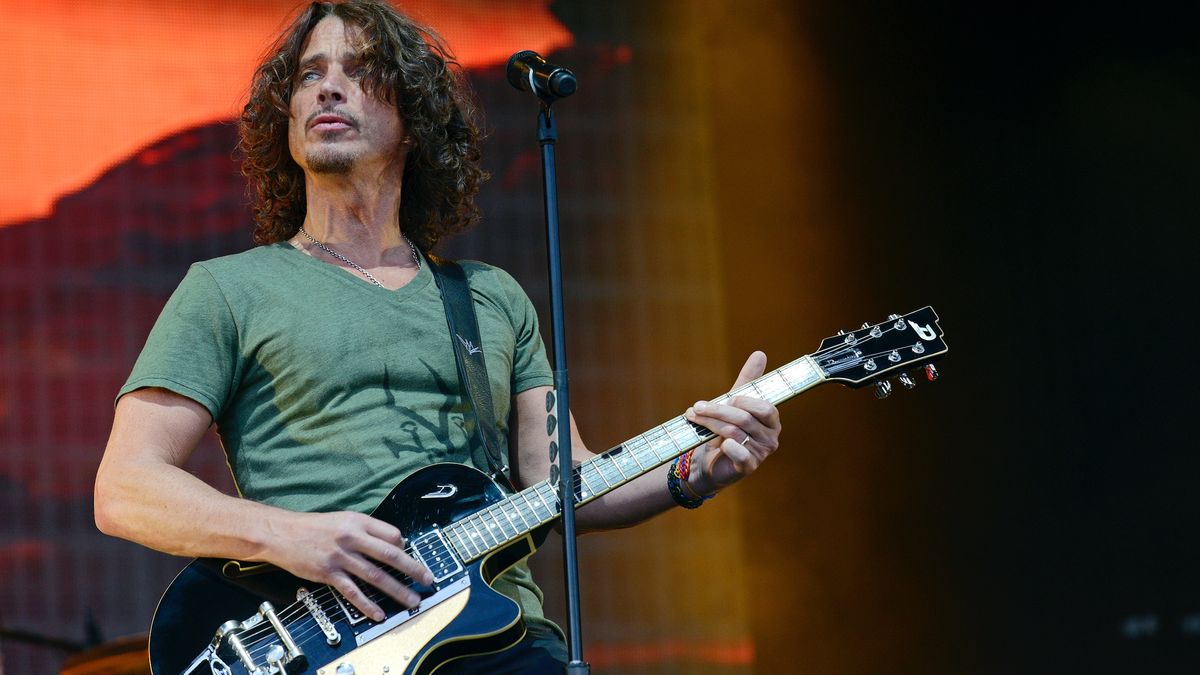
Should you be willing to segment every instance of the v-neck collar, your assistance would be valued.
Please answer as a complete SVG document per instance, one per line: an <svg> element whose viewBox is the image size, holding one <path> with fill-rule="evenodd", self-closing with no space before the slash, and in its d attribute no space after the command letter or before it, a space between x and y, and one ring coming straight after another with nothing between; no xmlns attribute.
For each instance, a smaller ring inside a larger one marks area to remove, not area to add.
<svg viewBox="0 0 1200 675"><path fill-rule="evenodd" d="M421 257L421 265L415 277L403 286L394 290L376 285L344 268L319 260L285 241L271 245L286 249L285 254L302 260L299 264L304 265L324 275L381 297L387 297L395 301L403 301L419 293L433 282L433 275L430 269L430 262L423 252L417 252Z"/></svg>

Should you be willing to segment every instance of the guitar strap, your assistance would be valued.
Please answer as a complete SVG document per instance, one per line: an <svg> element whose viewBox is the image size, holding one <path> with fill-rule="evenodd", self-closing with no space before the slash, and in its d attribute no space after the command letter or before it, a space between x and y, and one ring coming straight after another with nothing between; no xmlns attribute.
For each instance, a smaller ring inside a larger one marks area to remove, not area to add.
<svg viewBox="0 0 1200 675"><path fill-rule="evenodd" d="M426 254L430 267L441 293L460 380L477 423L477 429L491 473L491 477L513 492L517 491L508 475L509 467L501 450L499 435L494 423L495 418L489 377L487 372L475 310L471 298L469 285L462 267L453 261L445 260Z"/></svg>

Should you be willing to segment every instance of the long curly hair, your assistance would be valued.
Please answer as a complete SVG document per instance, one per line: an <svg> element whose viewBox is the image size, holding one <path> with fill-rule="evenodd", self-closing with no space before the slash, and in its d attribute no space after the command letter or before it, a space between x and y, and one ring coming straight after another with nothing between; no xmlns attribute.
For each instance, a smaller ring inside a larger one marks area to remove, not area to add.
<svg viewBox="0 0 1200 675"><path fill-rule="evenodd" d="M249 180L256 226L252 237L257 245L283 241L296 234L306 215L305 179L301 169L291 156L288 141L289 110L293 81L305 40L320 20L333 15L360 29L360 56L364 71L362 86L367 94L397 106L411 140L403 175L400 219L406 235L421 249L430 250L441 237L460 232L480 217L474 198L487 175L480 165L480 130L477 110L458 65L438 37L381 1L349 0L345 2L313 2L276 41L254 74L248 101L239 119L239 151L243 155L242 172Z"/></svg>

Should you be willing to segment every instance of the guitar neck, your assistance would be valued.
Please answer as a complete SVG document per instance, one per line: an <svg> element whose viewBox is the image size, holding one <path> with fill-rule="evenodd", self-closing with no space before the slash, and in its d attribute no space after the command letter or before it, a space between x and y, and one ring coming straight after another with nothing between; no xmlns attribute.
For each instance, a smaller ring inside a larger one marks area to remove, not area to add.
<svg viewBox="0 0 1200 675"><path fill-rule="evenodd" d="M716 437L711 431L678 416L581 463L574 471L575 504L581 506L670 461L689 450ZM443 532L465 561L473 560L505 545L560 517L558 482L547 479L443 528ZM747 395L777 404L793 397L825 381L826 377L811 356L804 356L711 401L724 404L735 396Z"/></svg>

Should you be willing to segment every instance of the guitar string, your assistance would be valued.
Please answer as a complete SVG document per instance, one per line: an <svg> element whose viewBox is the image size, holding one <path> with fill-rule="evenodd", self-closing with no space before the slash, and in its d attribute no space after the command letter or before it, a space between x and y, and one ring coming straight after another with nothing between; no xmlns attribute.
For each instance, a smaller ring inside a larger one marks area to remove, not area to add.
<svg viewBox="0 0 1200 675"><path fill-rule="evenodd" d="M323 632L319 625L307 610L302 601L297 601L284 610L279 616L285 624L295 624L302 620L307 625L299 630L294 638L304 640L319 632ZM256 652L268 649L273 645L263 643L270 640L273 630L269 624L260 624L255 631L254 627L246 632L244 642L252 655ZM341 607L334 590L327 585L309 594L325 612L337 612ZM583 471L584 466L590 467L597 477L606 482L606 488L611 486L603 468L603 460L607 459L609 464L616 466L619 472L618 457L603 457L599 463L590 461L580 467L580 476L581 480L585 478ZM682 451L673 434L673 430L666 427L673 424L680 429L688 429L698 438L702 438L689 426L682 426L687 423L682 417L671 420L660 426L667 437L671 439L677 450ZM524 499L529 502L530 511L537 519L537 526L547 521L533 505L533 501L528 498L528 493L533 493L545 506L545 501L537 491L542 486L539 484L522 491ZM632 450L653 450L653 444L644 439L640 441L633 440L625 444ZM379 601L385 598L383 594L373 589L369 590L360 588L372 601ZM487 539L481 533L471 538L473 544L476 539L484 544L484 551L491 550L495 546L487 543ZM518 517L522 519L528 528L528 523L519 511L519 500L513 500L511 496L506 502L511 502L518 505ZM729 394L737 396L739 392L753 388L748 384ZM495 521L500 522L495 514L490 514ZM635 458L640 468L644 469L640 462ZM502 525L499 529L507 535ZM551 513L548 519L552 519L555 514ZM411 549L406 549L406 553L411 553ZM485 530L490 532L485 525ZM467 531L463 527L464 534ZM495 537L494 532L491 536Z"/></svg>
<svg viewBox="0 0 1200 675"><path fill-rule="evenodd" d="M308 610L303 601L297 600L277 614L285 628L297 627L292 639L299 641L305 641L323 630ZM275 629L267 622L248 629L240 638L252 657L268 650L274 645L273 636ZM336 589L326 585L308 594L326 614L339 612L342 608L341 603L348 602L343 594L340 601ZM389 597L369 585L365 590L360 584L359 588L373 602L390 601ZM385 565L381 566L394 577L398 574L405 578L404 585L411 588L412 580L394 568ZM553 513L543 520L530 501L530 510L537 518L539 525L553 518ZM477 539L485 545L485 552L501 544L491 545L480 534ZM522 534L510 517L509 521L516 531L514 537ZM485 512L506 503L502 502L472 515ZM502 525L497 525L505 537L509 536ZM412 555L412 547L406 547L405 552ZM491 514L496 523L501 523L496 515ZM466 520L465 518L450 525L452 527ZM539 486L534 486L527 491L534 491ZM529 522L522 517L527 527Z"/></svg>
<svg viewBox="0 0 1200 675"><path fill-rule="evenodd" d="M335 594L335 589L327 585L323 586L309 594L309 597L318 603L318 607L327 614L332 612L336 612L341 609L341 603ZM298 622L297 616L302 620L311 618L314 626L317 631L321 630L319 625L311 615L303 601L297 600L280 612L277 615L285 626ZM269 639L273 629L269 624L260 624L247 630L242 637L243 643L247 645L248 650L252 650L258 647L264 639ZM492 549L500 545L499 541L496 545L488 544L486 538L480 534L475 537L471 537L463 527L461 533L466 535L477 548L476 539L484 544L481 553ZM373 601L377 602L388 598L368 585L368 590L363 591L365 595ZM538 517L538 526L552 518L554 514L550 514L545 520L539 515ZM530 507L531 511L534 515L538 515L535 508L530 500ZM509 536L501 524L497 526L506 537ZM467 517L450 525L452 526L457 525L472 517ZM413 549L407 547L404 552L411 554ZM411 578L405 583L406 587L411 587ZM524 532L516 531L513 536L518 536ZM497 516L492 514L493 519L500 523ZM526 490L530 491L535 490L538 486L535 486ZM398 574L398 570L388 567L390 569ZM509 520L515 528L515 521ZM306 634L311 635L313 631L310 631ZM344 596L341 598L348 603ZM491 537L496 538L494 532ZM265 645L268 649L272 645ZM452 531L451 534L457 534ZM361 586L359 590L363 590ZM482 513L482 511L476 513Z"/></svg>
<svg viewBox="0 0 1200 675"><path fill-rule="evenodd" d="M292 610L286 619L280 614L281 622L295 641L299 644L318 634L324 635L324 630L303 604L299 601L288 607ZM254 657L267 651L275 645L273 627L268 624L261 624L246 631L245 635L240 638L249 653ZM325 586L310 595L315 596L319 594L325 597L317 602L326 616L342 610L333 587ZM377 602L386 600L380 592L364 592L371 600ZM331 623L339 623L346 619L331 619ZM411 583L405 583L406 587L411 587Z"/></svg>
<svg viewBox="0 0 1200 675"><path fill-rule="evenodd" d="M310 638L324 633L320 626L303 605L302 601L297 601L288 607L280 616L285 625L297 625L297 629L292 636L296 643L305 642ZM251 629L247 632L243 641L246 646L248 652L254 657L267 651L275 644L272 638L273 629L268 624L258 626L259 630ZM313 592L311 596L323 605L323 611L329 610L337 612L340 609L338 600L335 594L335 590L328 586L324 587ZM378 602L386 597L381 593L373 589L369 590L364 589L360 588L372 601ZM672 431L664 428L669 424L683 425L686 421L682 418L678 418L668 422L662 426L669 437ZM531 502L530 503L531 512L538 518L538 526L548 521L543 519ZM536 490L541 486L541 483L525 490L520 493L533 492L536 494ZM601 469L598 465L593 467L598 475L600 475L607 482L607 478L604 477ZM616 464L617 457L606 457L611 464ZM641 443L647 448L654 448L647 440ZM484 551L493 549L496 546L490 545L487 545ZM479 540L487 544L486 539L480 535ZM672 436L673 443L678 450L680 446L677 444ZM517 495L514 495L505 502L512 500ZM680 426L681 429L686 428L690 430L690 426L684 427ZM628 445L633 445L636 441L631 441ZM549 519L553 519L554 514L550 514ZM295 618L297 614L301 615L298 620ZM544 503L539 494L538 499ZM323 596L319 599L315 598L318 595ZM548 485L548 480L542 482ZM483 513L486 509L476 513ZM412 553L410 549L405 552ZM745 389L751 388L746 385ZM736 391L741 391L741 387ZM495 507L489 507L490 510ZM505 529L501 526L502 531ZM492 518L496 518L494 514Z"/></svg>
<svg viewBox="0 0 1200 675"><path fill-rule="evenodd" d="M317 632L323 632L315 618L302 601L295 601L277 615L286 630L298 626L297 632L288 631L298 643ZM267 621L246 630L239 638L251 656L260 646L264 652L276 643L272 638L275 634L273 626ZM331 587L324 586L308 595L314 599L323 613L327 616L339 609L339 605ZM305 620L311 620L315 629L301 633ZM331 623L337 623L341 620L330 619ZM298 635L304 636L297 640Z"/></svg>
<svg viewBox="0 0 1200 675"><path fill-rule="evenodd" d="M323 633L322 629L308 610L303 601L295 601L277 615L286 628L300 623L293 637L294 640L304 641L318 633ZM274 631L270 623L265 623L248 629L242 638L244 644L252 657L271 648L274 644L272 637ZM308 596L317 602L322 611L327 613L336 612L341 609L341 603L332 587L326 585L312 593ZM365 595L376 603L387 598L384 594L370 587L364 589L360 586ZM538 518L538 526L554 518L552 513L545 521L530 501L531 512ZM485 537L478 535L478 540L485 545L485 552L501 544L489 545ZM531 492L536 493L541 483L520 492L522 493ZM596 473L608 483L601 470L598 465L593 466ZM681 424L685 421L680 418L667 423ZM616 457L608 457L610 463L616 464ZM516 537L523 533L513 523L514 529L518 530ZM516 494L505 501L495 506L511 501ZM490 507L477 513L483 513L496 507ZM495 514L491 514L494 520L501 522ZM412 554L412 548L406 548L406 553ZM500 525L501 532L507 535L502 525ZM539 493L537 498L545 504ZM406 587L411 587L411 583L406 583ZM342 600L348 602L343 594ZM646 447L653 447L647 442ZM549 481L543 481L547 486ZM665 430L668 435L672 432Z"/></svg>
<svg viewBox="0 0 1200 675"><path fill-rule="evenodd" d="M297 601L284 610L279 616L286 629L296 625L295 632L289 631L293 639L299 644L324 631L301 601ZM243 637L243 642L252 658L270 649L275 643L271 638L274 631L269 624L261 624L248 630ZM338 599L339 592L327 585L310 594L327 614L341 610L341 603ZM378 590L368 586L368 590L360 587L366 596L376 602L391 600ZM390 573L402 574L389 566L381 566ZM411 588L413 579L403 575L407 580L404 585ZM412 553L411 548L407 548L406 553ZM332 622L337 623L345 619L339 619ZM295 619L297 614L301 615L299 619Z"/></svg>
<svg viewBox="0 0 1200 675"><path fill-rule="evenodd" d="M303 641L317 633L323 633L322 628L308 610L303 601L297 600L277 614L285 629L310 619L312 623L307 629L298 627L294 640L298 635ZM255 651L267 651L274 645L273 641L265 645L263 641L270 641L274 631L270 623L256 625L248 630L240 638L253 658ZM324 585L309 595L326 615L341 612L343 602L350 604L343 594L340 601L337 590L328 585ZM359 589L373 602L390 601L390 597L370 586L365 589L360 584ZM388 565L380 566L395 578L397 574L408 580L401 582L407 587L412 588L412 579ZM405 552L411 555L413 551L411 547L406 547ZM498 545L487 545L484 550L490 550ZM443 529L447 531L461 521ZM486 545L486 540L480 536L480 540ZM332 622L337 623L340 619Z"/></svg>
<svg viewBox="0 0 1200 675"><path fill-rule="evenodd" d="M883 357L885 355L899 350L885 349L877 352L865 353L857 357L857 360L861 361ZM839 364L833 364L826 369L829 373L835 373L855 367L860 367L859 363L843 363ZM897 364L901 363L898 360Z"/></svg>
<svg viewBox="0 0 1200 675"><path fill-rule="evenodd" d="M296 601L290 605L278 615L287 628L296 627L291 637L298 642L305 642L310 638L324 632L302 601ZM274 631L268 622L247 630L243 637L243 643L253 658L269 650L276 643L272 639ZM337 612L342 608L333 588L326 585L310 594L325 613ZM386 598L382 593L370 587L364 589L360 586L361 590L373 601L377 602ZM554 517L551 513L545 521L530 499L531 513L537 517L538 525L543 524ZM485 544L485 551L495 547L487 543L485 536L478 535L478 539ZM536 493L541 483L523 491ZM685 421L680 418L667 423L681 424ZM597 474L603 477L602 470L598 466L594 467ZM617 458L609 457L610 462L615 464ZM411 548L406 548L406 553L412 553ZM539 493L537 498L545 504ZM652 447L647 441L646 447ZM494 514L491 515L500 522ZM668 435L672 432L665 430ZM678 443L674 443L678 449ZM502 533L505 528L501 527Z"/></svg>
<svg viewBox="0 0 1200 675"><path fill-rule="evenodd" d="M322 628L308 610L303 601L297 599L277 615L286 628L311 621L308 626L298 626L293 639L306 640L317 633L323 633ZM260 624L247 630L240 638L253 658L257 653L269 650L274 644L272 637L275 629L268 623ZM341 602L334 588L324 585L309 595L326 614L339 612L342 608L341 603L348 602L343 594ZM359 586L366 596L375 603L391 599L369 585L365 589ZM553 513L544 520L530 502L531 513L537 516L538 526L553 519ZM506 542L502 541L494 545L488 544L485 537L478 535L478 540L484 544L483 553ZM471 515L482 513L511 500L514 495L505 501ZM513 537L523 534L510 518L509 521L517 531ZM411 588L412 579L402 574L407 580L404 585ZM497 525L501 533L508 537L507 533L502 525ZM389 566L381 566L388 570L400 574L399 571ZM523 492L536 490L540 486L535 485ZM472 517L468 517L450 525L456 525ZM406 547L405 552L412 555L411 547ZM494 520L501 523L495 514L491 514ZM461 531L466 534L465 528ZM340 619L333 622L337 623Z"/></svg>
<svg viewBox="0 0 1200 675"><path fill-rule="evenodd" d="M318 632L323 632L309 611L303 600L296 600L276 614L285 628L303 621L307 618L311 619ZM240 638L253 657L253 650L275 632L272 625L268 622L249 628ZM323 585L308 596L317 602L319 608L327 615L341 608L334 589L328 585ZM372 591L366 595L373 601L377 602L383 599L382 594ZM410 547L406 547L404 553L411 555L414 550ZM411 577L407 582L400 582L411 589ZM398 573L400 572L389 566L380 566L386 570L390 569ZM273 645L268 644L264 647L268 649Z"/></svg>
<svg viewBox="0 0 1200 675"><path fill-rule="evenodd" d="M306 620L311 621L311 628L298 635L303 635L302 639L306 639L316 633L323 631L303 601L297 600L284 609L278 616L284 625L300 623ZM603 460L616 467L623 477L618 480L618 485L628 482L619 462L617 456L599 456L580 465L577 471L581 482L587 478L582 474L585 467L590 467L598 478L607 483L605 489L614 487L603 470ZM510 502L516 505L517 514L527 529L523 532L512 519L508 518L510 522L517 531L516 537L547 522L542 519L526 495L525 500L530 503L531 511L538 519L537 524L530 528L527 521L521 513L519 505L515 497L532 492L537 496L538 500L544 503L544 499L536 491L540 484L512 495L503 502L498 503L497 506ZM885 334L897 330L893 324L881 332L880 336L868 335L853 344L840 344L813 352L809 357L820 358L842 351L851 350L881 338ZM334 589L327 585L310 594L322 612L327 614L341 608ZM271 638L269 634L275 632L268 622L249 629L246 633L248 651L252 651L261 646L268 649L273 645L261 645L263 640ZM782 377L781 371L800 360L796 360L764 376L741 386L717 398L717 402L726 401L753 389L755 393L760 393L755 386L756 382L778 375ZM866 355L857 355L851 362L836 364L823 368L827 373L834 374L856 366L864 360L880 357L891 350L884 350ZM641 435L639 439L631 439L620 446L635 453L639 450L650 450L652 456L658 460L653 444ZM665 428L669 425L678 424L686 419L681 416L656 427L665 431L667 436L679 450L679 445L672 434L672 430ZM363 590L364 594L375 603L389 598L380 592ZM486 552L499 545L488 545L485 537L481 535L477 537L485 546L482 552ZM646 471L637 457L632 457L641 471L637 475ZM703 437L689 425L689 429L704 443ZM468 534L469 539L474 546L476 537L472 537ZM507 536L501 523L499 529ZM492 506L473 515L492 509ZM412 549L406 548L405 552L411 554ZM492 518L500 522L493 512ZM454 524L464 521L472 516L467 517ZM405 583L405 586L411 588L411 583ZM709 438L715 437L715 434L708 434ZM503 512L503 508L495 510ZM348 602L343 595L343 601ZM542 481L548 485L549 481ZM682 454L683 450L676 454ZM496 534L492 533L494 539Z"/></svg>
<svg viewBox="0 0 1200 675"><path fill-rule="evenodd" d="M292 637L298 642L303 642L323 631L302 601L295 601L278 615L286 627L296 626L296 630ZM272 639L273 629L268 622L247 630L243 637L243 643L252 657L256 656L270 649L275 644ZM317 601L323 612L327 613L340 611L341 607L335 591L332 587L326 585L312 593L308 596ZM533 506L533 502L526 497L532 514L537 518L538 523L535 527L553 519L553 512L544 520L537 508ZM360 586L365 595L373 601L377 602L385 599L384 594L368 586L368 589L364 589ZM517 493L534 493L545 506L545 501L537 491L541 483ZM478 540L484 544L484 553L500 544L490 545L482 535L478 535ZM594 470L608 483L599 466L593 466ZM508 499L495 506L511 501L520 503L512 499L518 495L513 495ZM680 418L667 423L681 424L685 421ZM616 464L616 457L608 457L609 462ZM477 513L482 513L495 507L490 507ZM406 548L406 553L412 553L411 548ZM500 522L495 514L491 514L494 519ZM652 447L649 442L645 442L646 447ZM664 430L670 436L671 430ZM505 534L503 526L501 524L500 529ZM411 587L411 583L405 583L406 586ZM547 486L549 481L543 481ZM466 518L454 524L463 522ZM680 447L675 442L676 448ZM462 532L466 533L465 527ZM341 599L345 600L344 594ZM517 536L522 533L518 531ZM523 516L519 516L524 520Z"/></svg>

